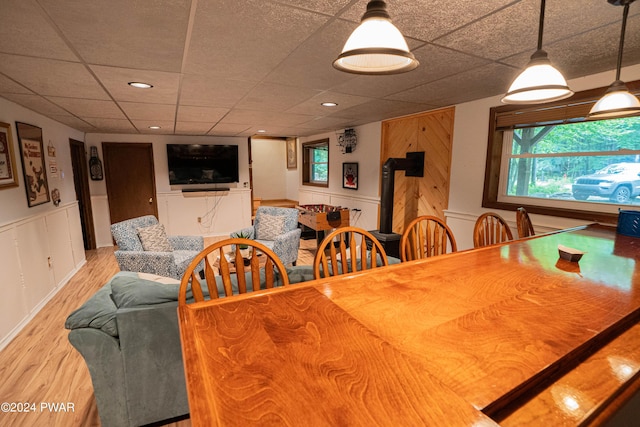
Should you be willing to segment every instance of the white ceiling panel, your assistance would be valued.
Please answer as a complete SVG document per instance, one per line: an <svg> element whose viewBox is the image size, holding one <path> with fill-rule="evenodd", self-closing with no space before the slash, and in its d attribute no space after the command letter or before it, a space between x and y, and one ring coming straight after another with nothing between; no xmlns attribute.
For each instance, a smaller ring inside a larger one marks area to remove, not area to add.
<svg viewBox="0 0 640 427"><path fill-rule="evenodd" d="M152 133L148 125L161 124L160 134L250 136L263 128L268 136L306 136L502 94L536 49L540 0L423 0L387 2L387 9L421 65L409 73L384 76L363 76L336 71L331 65L366 9L366 0L1 0L0 13L4 19L0 29L0 96L85 132ZM547 0L543 46L553 63L570 79L615 69L622 9L603 0ZM631 4L622 65L640 64L640 1ZM129 87L131 80L152 83L153 89L142 90ZM334 109L319 106L325 100L339 103Z"/></svg>

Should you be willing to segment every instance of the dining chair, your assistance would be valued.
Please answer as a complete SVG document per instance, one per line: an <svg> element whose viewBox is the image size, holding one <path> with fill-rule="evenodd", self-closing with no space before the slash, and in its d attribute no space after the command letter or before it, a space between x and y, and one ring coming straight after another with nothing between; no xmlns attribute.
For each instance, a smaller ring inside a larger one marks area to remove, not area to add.
<svg viewBox="0 0 640 427"><path fill-rule="evenodd" d="M379 264L386 267L389 263L385 250L379 241L369 232L361 228L349 226L337 228L326 236L318 247L314 258L313 267L314 278L319 279L325 277L334 276L378 267ZM356 237L361 237L358 243Z"/></svg>
<svg viewBox="0 0 640 427"><path fill-rule="evenodd" d="M529 216L525 208L519 207L516 211L516 218L518 234L519 238L529 237L530 236L534 236L535 234L533 226Z"/></svg>
<svg viewBox="0 0 640 427"><path fill-rule="evenodd" d="M450 246L452 252L457 251L457 245L452 231L443 220L437 217L428 215L420 216L409 223L406 227L400 242L400 252L402 262L445 254Z"/></svg>
<svg viewBox="0 0 640 427"><path fill-rule="evenodd" d="M473 239L475 248L487 246L513 240L513 236L509 226L501 216L493 212L488 212L481 215L477 220L474 227L474 232Z"/></svg>
<svg viewBox="0 0 640 427"><path fill-rule="evenodd" d="M182 278L178 297L179 305L187 304L187 294L190 289L194 302L200 302L206 299L216 299L223 295L227 297L236 294L243 294L249 292L248 283L252 291L275 288L279 283L283 286L290 285L285 266L275 253L265 245L254 240L242 238L229 238L210 245L198 254L188 267ZM207 293L203 291L201 277L197 270L198 264L204 260L204 279ZM212 264L217 264L217 270Z"/></svg>

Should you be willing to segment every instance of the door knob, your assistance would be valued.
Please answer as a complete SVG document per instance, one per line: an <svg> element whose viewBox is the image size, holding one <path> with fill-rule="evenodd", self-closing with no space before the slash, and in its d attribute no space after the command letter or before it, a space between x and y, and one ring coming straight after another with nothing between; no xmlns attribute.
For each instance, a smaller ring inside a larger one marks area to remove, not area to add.
<svg viewBox="0 0 640 427"><path fill-rule="evenodd" d="M151 196L149 199L149 204L152 204L153 203L153 199Z"/></svg>

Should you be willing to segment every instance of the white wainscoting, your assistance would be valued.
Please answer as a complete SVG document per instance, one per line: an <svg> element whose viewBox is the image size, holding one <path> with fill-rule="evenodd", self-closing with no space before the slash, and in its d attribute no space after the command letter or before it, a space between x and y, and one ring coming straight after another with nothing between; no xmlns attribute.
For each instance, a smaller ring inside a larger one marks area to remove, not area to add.
<svg viewBox="0 0 640 427"><path fill-rule="evenodd" d="M49 211L0 226L0 256L2 267L3 283L0 300L0 350L6 346L17 334L70 279L86 261L79 212L77 202L73 202Z"/></svg>
<svg viewBox="0 0 640 427"><path fill-rule="evenodd" d="M350 209L350 225L368 230L374 230L379 228L378 219L378 214L380 202L379 198L354 196L350 197L343 194L336 194L318 191L303 189L299 189L298 196L298 201L300 205L311 204L324 204L345 207Z"/></svg>

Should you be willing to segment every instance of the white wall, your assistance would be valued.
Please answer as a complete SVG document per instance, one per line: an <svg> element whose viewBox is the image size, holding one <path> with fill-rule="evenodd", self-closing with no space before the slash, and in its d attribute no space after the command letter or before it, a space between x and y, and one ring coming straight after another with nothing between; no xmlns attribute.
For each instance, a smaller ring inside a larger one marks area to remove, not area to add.
<svg viewBox="0 0 640 427"><path fill-rule="evenodd" d="M247 138L238 137L187 136L167 135L99 134L86 134L86 146L97 146L99 158L103 159L102 142L151 143L153 147L154 167L158 205L158 218L172 235L177 230L184 232L179 234L223 235L240 228L250 225L251 200L245 187L249 183L248 149ZM198 144L225 144L238 146L239 164L239 183L221 184L217 187L232 188L230 192L223 195L199 194L185 197L178 186L169 185L166 145L171 143ZM113 245L110 230L109 208L105 180L100 181L90 181L90 187L96 239L98 248ZM216 213L216 207L226 206L227 210L235 212L230 221L222 221L220 213ZM221 206L219 197L227 197ZM199 202L193 203L199 197L203 198ZM230 205L229 200L235 201Z"/></svg>
<svg viewBox="0 0 640 427"><path fill-rule="evenodd" d="M41 128L42 130L45 153L47 152L47 146L50 142L56 147L56 155L55 160L58 165L59 174L57 178L52 177L48 169L50 158L45 154L48 182L50 191L55 188L60 189L62 203L74 202L76 198L70 155L69 137L84 142L84 134L5 99L0 97L0 122L11 124L11 129L17 174L19 179L19 187L4 188L0 190L0 225L26 217L57 209L51 202L29 208L27 201L15 123L16 121L30 124Z"/></svg>
<svg viewBox="0 0 640 427"><path fill-rule="evenodd" d="M353 153L342 153L337 141L336 133L327 133L301 138L298 142L298 167L297 171L298 193L298 200L300 204L326 204L351 208L351 225L369 230L378 229L379 184L380 180L380 164L381 122L375 122L355 127L358 143ZM301 143L319 140L329 138L329 188L302 185L302 160ZM342 188L342 166L343 162L357 162L359 167L358 180L358 189L356 190ZM361 209L355 212L353 209Z"/></svg>
<svg viewBox="0 0 640 427"><path fill-rule="evenodd" d="M287 176L286 153L286 141L281 139L253 138L251 144L252 156L253 166L252 164L253 193L254 197L267 200L287 199Z"/></svg>
<svg viewBox="0 0 640 427"><path fill-rule="evenodd" d="M459 249L473 248L473 226L477 217L490 209L481 208L483 191L486 154L488 141L489 111L491 107L499 106L501 96L497 96L462 104L456 105L449 204L449 208L446 212L447 222L454 232ZM584 221L534 214L531 218L537 233L581 225ZM575 92L609 85L614 79L615 73L611 71L568 81L569 85ZM640 79L640 65L624 68L621 74L622 78L628 81ZM509 211L494 210L502 216L515 228L515 212Z"/></svg>
<svg viewBox="0 0 640 427"><path fill-rule="evenodd" d="M85 257L79 213L73 181L69 143L69 137L83 142L84 134L0 97L0 122L10 123L19 186L0 189L0 271L2 275L2 285L0 289L0 350L6 346L13 338L68 281L86 261ZM32 207L28 207L15 123L17 121L31 124L42 128L49 189L59 188L61 195L61 204L57 207L51 202ZM48 169L51 160L56 160L58 167L58 177L53 177ZM46 155L49 142L56 147L55 159Z"/></svg>

